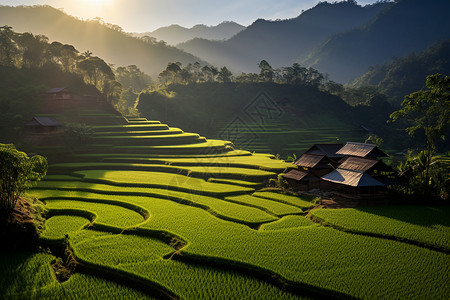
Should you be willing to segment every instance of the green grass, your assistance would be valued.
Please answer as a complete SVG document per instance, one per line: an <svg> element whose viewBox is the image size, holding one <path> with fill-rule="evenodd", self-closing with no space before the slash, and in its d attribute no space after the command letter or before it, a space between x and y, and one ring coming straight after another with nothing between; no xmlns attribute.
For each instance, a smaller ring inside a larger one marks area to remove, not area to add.
<svg viewBox="0 0 450 300"><path fill-rule="evenodd" d="M211 197L179 192L156 189L130 188L96 185L82 189L79 184L72 187L66 187L70 190L65 191L49 190L35 190L28 195L38 197L43 200L52 199L46 201L54 201L53 199L63 199L68 202L59 202L55 204L54 209L67 209L67 205L69 205L71 200L83 200L93 202L101 200L104 202L106 197L111 203L115 199L119 199L118 201L123 202L122 197L129 198L125 195L135 195L140 199L146 199L144 207L157 203L164 206L165 201L180 203L200 209L221 219L241 224L252 225L257 225L262 223L275 221L277 218L253 207L244 206ZM155 216L151 215L149 220L152 221Z"/></svg>
<svg viewBox="0 0 450 300"><path fill-rule="evenodd" d="M363 298L373 298L386 297L391 298L420 297L441 298L448 293L448 286L438 284L448 280L448 270L441 266L447 266L448 255L397 242L343 233L330 228L311 226L271 231L265 230L255 231L239 224L218 219L204 210L161 199L153 199L149 202L147 197L122 196L111 195L111 200L124 201L149 209L151 216L150 221L142 224L142 228L172 232L188 241L188 246L181 251L184 256L202 257L204 261L211 260L226 263L235 262L262 272L271 271L293 282L298 282L332 290ZM84 198L94 194L83 194Z"/></svg>
<svg viewBox="0 0 450 300"><path fill-rule="evenodd" d="M319 226L307 218L303 216L287 215L289 216L285 216L278 220L274 222L262 224L262 225L259 230L278 230L287 229L306 226Z"/></svg>
<svg viewBox="0 0 450 300"><path fill-rule="evenodd" d="M262 210L267 211L277 216L281 216L291 214L300 214L303 212L300 208L282 203L266 199L250 196L252 195L242 195L238 196L228 197L224 199L232 202L250 206L262 209Z"/></svg>
<svg viewBox="0 0 450 300"><path fill-rule="evenodd" d="M284 162L285 161L275 159L272 155L266 155L257 154L249 156L240 156L226 157L228 156L214 158L210 157L184 158L173 158L159 159L160 163L164 163L176 166L218 166L226 168L232 167L249 168L261 169L269 171L278 172L278 173L283 171L287 168L291 168L295 167L293 164ZM154 158L137 158L129 157L125 158L121 157L105 158L105 162L123 162L143 164L146 163L153 163L155 162Z"/></svg>
<svg viewBox="0 0 450 300"><path fill-rule="evenodd" d="M446 206L431 207L425 206L378 206L376 207L362 207L354 209L345 209L333 210L321 209L312 211L312 216L326 223L347 231L379 235L401 240L410 241L419 243L437 248L441 248L450 251L450 207Z"/></svg>
<svg viewBox="0 0 450 300"><path fill-rule="evenodd" d="M45 229L41 235L42 238L47 239L64 239L65 234L77 231L89 224L90 220L79 216L65 215L60 215L58 216L54 216L48 219L45 223Z"/></svg>
<svg viewBox="0 0 450 300"><path fill-rule="evenodd" d="M47 208L57 210L77 210L89 212L96 216L95 223L98 223L120 228L125 228L134 226L144 222L143 216L134 211L117 205L101 203L97 203L92 201L78 201L66 199L58 200L46 200ZM50 236L55 236L60 233L63 229L52 228L55 222L50 222ZM70 229L69 224L64 224L59 217L57 223L58 224L63 226L67 229ZM74 223L79 226L79 220Z"/></svg>
<svg viewBox="0 0 450 300"><path fill-rule="evenodd" d="M127 170L127 172L121 171L122 173L131 175L136 172L137 172L152 171L152 173L158 173L165 178L168 176L176 176L172 173L179 173L195 177L207 179L211 177L229 179L234 179L259 182L276 177L276 173L257 169L237 168L231 167L227 168L210 166L176 166L157 164L143 164L121 163L107 163L93 162L91 163L65 163L53 165L50 170L54 172L70 172L78 170L101 170L97 173L104 173L107 174L114 171L101 171L104 170ZM101 174L99 176L95 176L95 178L102 178ZM83 172L88 172L86 171L78 171L78 173ZM166 172L166 175L165 175L161 172Z"/></svg>
<svg viewBox="0 0 450 300"><path fill-rule="evenodd" d="M208 182L202 179L171 173L137 171L115 171L93 170L87 171L78 171L75 173L83 175L85 180L90 179L97 180L101 183L110 183L125 186L129 186L138 185L144 187L164 188L187 192L191 192L196 191L203 194L214 195L224 195L240 193L247 193L255 191L252 188L240 187L232 185Z"/></svg>
<svg viewBox="0 0 450 300"><path fill-rule="evenodd" d="M101 278L89 275L78 273L73 274L68 280L59 284L53 276L50 264L56 258L48 254L40 253L15 252L4 255L0 258L0 278L2 278L0 285L0 298L5 299L93 299L154 299L153 297L130 288Z"/></svg>
<svg viewBox="0 0 450 300"><path fill-rule="evenodd" d="M257 188L265 185L264 182L253 182L241 180L226 179L214 178L210 178L209 177L208 182L219 183L235 185L252 188L256 189Z"/></svg>
<svg viewBox="0 0 450 300"><path fill-rule="evenodd" d="M107 281L106 277L140 285L144 289L157 287L184 299L290 299L299 298L274 286L296 286L300 294L306 290L315 292L318 299L336 296L366 299L446 299L450 293L450 273L449 254L439 250L448 246L449 211L445 208L411 207L385 208L375 207L352 210L314 210L310 213L337 228L312 222L301 214L315 205L312 197L288 195L274 190L258 192L253 190L291 165L276 159L271 155L251 155L248 151L232 150L231 142L215 140L171 146L150 146L149 140L165 142L172 137L196 136L178 132L166 125L144 119L130 119L130 125L96 126L96 135L102 140L113 140L121 146L107 144L86 149L97 153L78 154L74 157L78 162L50 165L50 175L28 194L47 202L48 213L42 240L60 240L65 237L81 265L96 277L77 274L63 284L56 284L49 267L50 256L36 256L36 261L11 263L22 266L11 271L6 259L0 260L5 280L0 286L6 298L95 298L120 297L140 298L141 293ZM321 128L304 128L298 131L283 127L283 122L269 122L263 131L254 124L248 126L262 138L254 143L254 148L265 152L268 144L289 137L292 148L309 147L313 142L337 139L340 127L332 128L333 121L327 120ZM435 250L394 240L393 237L435 246ZM360 234L348 233L357 229Z"/></svg>
<svg viewBox="0 0 450 300"><path fill-rule="evenodd" d="M307 196L296 196L279 193L273 192L265 191L263 192L254 192L253 196L276 201L299 207L305 210L315 206L315 204L311 201L313 201L313 197Z"/></svg>

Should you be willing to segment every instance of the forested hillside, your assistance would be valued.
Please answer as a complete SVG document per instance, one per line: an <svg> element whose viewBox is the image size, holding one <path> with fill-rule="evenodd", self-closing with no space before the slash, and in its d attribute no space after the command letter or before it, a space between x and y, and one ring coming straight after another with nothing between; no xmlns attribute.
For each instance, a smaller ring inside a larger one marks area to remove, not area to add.
<svg viewBox="0 0 450 300"><path fill-rule="evenodd" d="M450 40L446 40L432 45L422 52L415 54L414 53L402 58L396 58L390 62L382 65L378 65L370 68L368 72L354 81L352 85L356 87L371 86L375 86L380 92L385 94L398 104L402 101L404 96L413 92L424 88L424 83L423 79L429 74L439 73L442 74L450 74Z"/></svg>
<svg viewBox="0 0 450 300"><path fill-rule="evenodd" d="M93 95L93 102L102 102L110 109L105 109L104 113L115 113L111 106L107 105L106 100L112 105L117 105L120 100L122 87L116 80L112 70L104 60L89 53L79 53L72 45L64 44L57 42L49 43L47 38L42 35L34 35L30 33L17 33L7 26L0 27L1 50L0 55L0 135L3 141L16 141L21 139L20 132L26 123L30 121L32 117L39 113L49 114L43 102L46 91L53 88L68 88L72 96L81 97L86 94ZM71 118L72 122L78 117L73 109Z"/></svg>
<svg viewBox="0 0 450 300"><path fill-rule="evenodd" d="M311 66L324 73L328 73L331 79L344 83L364 74L369 66L380 64L390 61L394 57L402 57L414 52L423 51L432 44L450 38L450 20L447 15L450 10L450 2L445 0L400 0L363 27L340 34L330 39L306 59L299 58L298 62L304 65Z"/></svg>
<svg viewBox="0 0 450 300"><path fill-rule="evenodd" d="M34 34L43 34L53 41L70 44L82 52L89 50L93 55L101 57L110 63L120 66L137 65L147 74L154 75L166 66L169 61L179 61L183 63L192 63L202 60L163 43L157 43L132 37L124 33L118 25L104 24L101 20L85 21L77 19L49 6L18 7L0 6L0 25L8 25L18 32L30 32Z"/></svg>
<svg viewBox="0 0 450 300"><path fill-rule="evenodd" d="M292 64L296 58L305 56L317 46L334 34L346 31L367 22L391 4L382 2L362 7L353 1L345 1L344 2L332 3L322 2L293 19L272 21L259 19L247 28L228 40L222 42L197 39L178 45L181 49L200 57L215 65L225 65L235 72L254 72L257 68L257 63L263 59L267 60L275 67Z"/></svg>

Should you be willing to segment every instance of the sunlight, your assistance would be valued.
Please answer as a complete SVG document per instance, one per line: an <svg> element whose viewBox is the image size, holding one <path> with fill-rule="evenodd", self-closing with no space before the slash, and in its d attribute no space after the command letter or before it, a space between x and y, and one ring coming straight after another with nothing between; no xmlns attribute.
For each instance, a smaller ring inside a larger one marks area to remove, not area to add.
<svg viewBox="0 0 450 300"><path fill-rule="evenodd" d="M87 4L93 6L99 6L108 5L112 3L114 1L112 0L82 0Z"/></svg>

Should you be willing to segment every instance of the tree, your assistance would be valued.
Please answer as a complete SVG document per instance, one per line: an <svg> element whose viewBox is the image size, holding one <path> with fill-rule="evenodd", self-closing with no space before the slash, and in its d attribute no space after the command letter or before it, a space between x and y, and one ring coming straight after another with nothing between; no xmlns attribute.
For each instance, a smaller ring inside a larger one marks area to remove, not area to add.
<svg viewBox="0 0 450 300"><path fill-rule="evenodd" d="M450 114L450 76L443 77L439 74L427 76L426 85L429 90L423 90L412 93L406 96L401 104L402 108L400 110L393 112L390 116L393 122L403 118L413 124L406 129L407 133L412 137L419 129L424 131L427 141L427 151L433 154L436 149L436 143L439 138L445 140L445 134L449 124Z"/></svg>
<svg viewBox="0 0 450 300"><path fill-rule="evenodd" d="M443 77L439 74L435 74L427 77L426 82L427 90L423 90L412 93L406 96L401 104L402 108L394 112L390 116L393 122L403 118L412 125L405 129L410 136L414 136L417 131L423 131L426 138L426 150L422 151L418 157L422 163L423 172L421 174L423 184L428 187L430 183L430 168L433 160L432 159L436 151L436 144L439 139L445 140L445 136L450 120L450 76Z"/></svg>
<svg viewBox="0 0 450 300"><path fill-rule="evenodd" d="M218 72L218 80L221 82L225 83L227 82L231 82L232 77L232 73L225 67L223 67L220 70L219 74Z"/></svg>
<svg viewBox="0 0 450 300"><path fill-rule="evenodd" d="M17 150L13 144L0 144L0 172L2 176L0 180L0 211L4 216L8 216L12 209L14 209L21 194L24 190L31 187L36 182L43 178L46 174L48 166L47 160L43 157L38 155L30 157L25 153Z"/></svg>
<svg viewBox="0 0 450 300"><path fill-rule="evenodd" d="M274 71L270 64L265 60L262 60L258 65L258 66L260 69L260 75L259 75L262 81L272 82L273 81Z"/></svg>

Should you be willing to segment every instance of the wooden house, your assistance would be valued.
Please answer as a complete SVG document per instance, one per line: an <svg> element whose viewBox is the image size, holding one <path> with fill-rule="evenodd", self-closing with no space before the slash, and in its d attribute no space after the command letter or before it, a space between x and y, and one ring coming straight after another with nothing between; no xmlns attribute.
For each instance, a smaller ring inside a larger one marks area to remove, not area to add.
<svg viewBox="0 0 450 300"><path fill-rule="evenodd" d="M58 121L55 119L51 117L39 117L35 116L31 121L26 124L26 128L30 134L46 134L60 132L62 129L62 124Z"/></svg>
<svg viewBox="0 0 450 300"><path fill-rule="evenodd" d="M335 154L344 145L340 144L315 144L309 149L299 158L293 163L298 166L298 170L294 169L285 174L284 178L288 181L289 185L295 189L302 190L308 190L320 187L320 177L332 171L339 165L339 160L344 156Z"/></svg>
<svg viewBox="0 0 450 300"><path fill-rule="evenodd" d="M67 88L63 87L61 88L53 88L47 91L46 94L46 99L51 100L69 100L73 98L71 94Z"/></svg>
<svg viewBox="0 0 450 300"><path fill-rule="evenodd" d="M321 189L332 190L335 194L349 198L360 199L369 198L373 199L378 198L384 198L387 193L387 187L396 183L395 174L397 172L377 158L378 156L388 156L375 145L371 144L347 143L338 153L349 155L340 160L340 164L338 168L321 177Z"/></svg>
<svg viewBox="0 0 450 300"><path fill-rule="evenodd" d="M384 163L378 158L388 156L374 144L369 144L348 142L346 145L338 144L315 144L309 149L298 159L294 162L298 167L298 169L294 169L285 174L284 177L292 188L303 191L317 188L332 192L337 195L355 199L372 198L382 198L386 196L387 192L387 187L396 183L396 171Z"/></svg>

